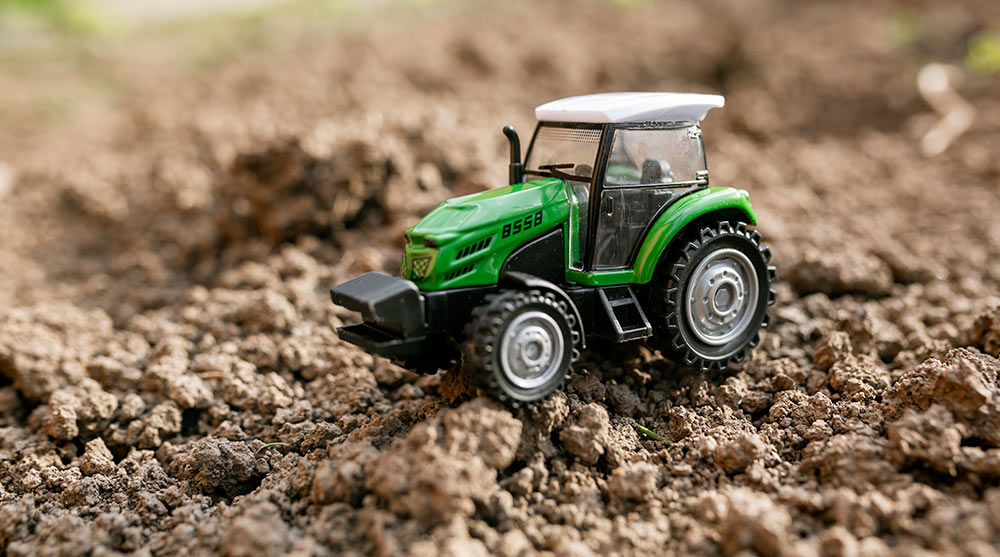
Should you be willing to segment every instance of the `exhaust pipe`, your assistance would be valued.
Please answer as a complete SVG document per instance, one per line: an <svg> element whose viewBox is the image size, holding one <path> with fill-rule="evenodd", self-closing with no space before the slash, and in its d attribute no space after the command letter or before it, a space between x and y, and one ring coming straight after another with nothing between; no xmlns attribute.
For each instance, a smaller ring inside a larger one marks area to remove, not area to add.
<svg viewBox="0 0 1000 557"><path fill-rule="evenodd" d="M513 126L508 125L503 128L503 132L510 144L510 150L509 178L510 184L515 184L523 182L524 176L524 169L521 160L521 153L519 137Z"/></svg>

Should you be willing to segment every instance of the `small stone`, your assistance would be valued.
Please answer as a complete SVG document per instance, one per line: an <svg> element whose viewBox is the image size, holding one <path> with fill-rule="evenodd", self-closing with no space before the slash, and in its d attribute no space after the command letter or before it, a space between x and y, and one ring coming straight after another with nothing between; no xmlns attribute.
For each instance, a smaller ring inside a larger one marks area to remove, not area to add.
<svg viewBox="0 0 1000 557"><path fill-rule="evenodd" d="M100 437L90 441L86 444L84 454L81 458L79 466L82 472L86 475L102 474L107 475L114 471L116 466L112 454L104 442Z"/></svg>
<svg viewBox="0 0 1000 557"><path fill-rule="evenodd" d="M742 473L763 454L765 447L759 436L752 434L743 434L732 441L720 444L715 451L715 460L718 465L729 474Z"/></svg>
<svg viewBox="0 0 1000 557"><path fill-rule="evenodd" d="M819 370L824 372L828 371L836 362L841 361L852 355L852 346L848 334L841 331L834 331L825 337L819 344L816 350L814 358L814 363Z"/></svg>
<svg viewBox="0 0 1000 557"><path fill-rule="evenodd" d="M48 410L45 414L43 421L46 433L55 439L68 440L75 438L79 433L75 403L75 399L67 394L57 392L50 399Z"/></svg>
<svg viewBox="0 0 1000 557"><path fill-rule="evenodd" d="M610 427L609 416L604 407L596 403L591 403L580 408L576 414L574 424L564 429L560 434L560 438L567 450L583 463L590 465L596 464L599 459L605 452Z"/></svg>
<svg viewBox="0 0 1000 557"><path fill-rule="evenodd" d="M652 498L656 491L659 472L656 466L645 462L623 466L615 469L608 483L608 493L611 499L620 503L627 502L643 502Z"/></svg>
<svg viewBox="0 0 1000 557"><path fill-rule="evenodd" d="M628 416L634 416L642 404L641 400L637 394L625 384L615 384L607 387L607 402L617 413Z"/></svg>
<svg viewBox="0 0 1000 557"><path fill-rule="evenodd" d="M201 378L195 375L185 374L177 377L172 380L168 393L168 397L179 405L182 409L207 408L212 404L214 399L212 392Z"/></svg>
<svg viewBox="0 0 1000 557"><path fill-rule="evenodd" d="M163 444L164 439L170 435L180 433L182 422L182 414L178 406L172 401L168 400L160 403L140 418L129 423L127 430L127 442L144 449L154 449Z"/></svg>
<svg viewBox="0 0 1000 557"><path fill-rule="evenodd" d="M669 415L669 420L667 426L669 433L673 440L678 441L683 439L693 434L697 424L697 416L695 412L685 407L678 406L671 409Z"/></svg>
<svg viewBox="0 0 1000 557"><path fill-rule="evenodd" d="M208 437L197 443L191 451L182 457L179 463L182 478L191 480L196 487L204 493L213 493L217 491L230 495L239 494L247 484L260 479L269 469L263 458L259 460L246 443Z"/></svg>
<svg viewBox="0 0 1000 557"><path fill-rule="evenodd" d="M877 393L889 386L889 374L875 359L869 356L849 356L834 363L829 369L828 379L830 387L834 390L849 396L854 400L873 400Z"/></svg>

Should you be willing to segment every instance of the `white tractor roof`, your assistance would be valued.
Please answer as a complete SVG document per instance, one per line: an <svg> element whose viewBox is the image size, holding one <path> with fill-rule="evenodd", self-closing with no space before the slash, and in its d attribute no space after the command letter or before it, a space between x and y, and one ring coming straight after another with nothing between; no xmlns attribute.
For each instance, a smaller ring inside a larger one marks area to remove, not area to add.
<svg viewBox="0 0 1000 557"><path fill-rule="evenodd" d="M663 92L622 92L585 95L560 99L539 106L535 109L537 120L544 121L599 123L640 122L657 121L701 121L710 108L719 108L724 106L724 97L717 95Z"/></svg>

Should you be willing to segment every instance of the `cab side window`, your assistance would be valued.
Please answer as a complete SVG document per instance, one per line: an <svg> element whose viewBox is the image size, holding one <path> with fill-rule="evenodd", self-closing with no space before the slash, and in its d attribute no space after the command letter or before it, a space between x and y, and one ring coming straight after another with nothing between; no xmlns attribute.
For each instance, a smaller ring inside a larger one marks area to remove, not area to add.
<svg viewBox="0 0 1000 557"><path fill-rule="evenodd" d="M623 186L646 185L692 181L697 180L697 171L705 169L702 143L700 139L700 130L696 125L672 129L616 129L608 164L605 180L605 186Z"/></svg>

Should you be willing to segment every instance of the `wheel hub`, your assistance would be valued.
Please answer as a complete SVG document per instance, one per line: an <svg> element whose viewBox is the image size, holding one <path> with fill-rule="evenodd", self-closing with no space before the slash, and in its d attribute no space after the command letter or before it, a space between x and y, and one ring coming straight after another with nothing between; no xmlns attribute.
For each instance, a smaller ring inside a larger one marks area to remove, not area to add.
<svg viewBox="0 0 1000 557"><path fill-rule="evenodd" d="M500 346L500 358L503 371L511 382L521 388L530 389L546 383L558 372L565 348L562 335L556 321L549 315L540 311L529 311L515 317L507 327Z"/></svg>
<svg viewBox="0 0 1000 557"><path fill-rule="evenodd" d="M690 276L686 294L687 307L686 312L687 320L694 335L702 342L716 346L726 344L741 335L750 324L755 311L758 293L757 275L748 257L736 249L727 248L714 251L701 261Z"/></svg>

